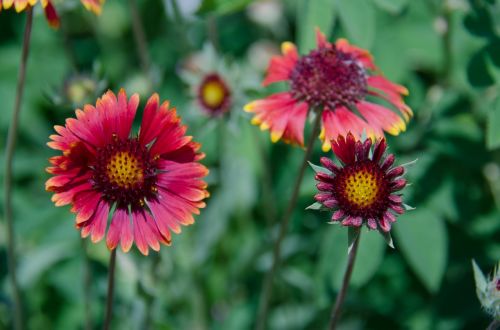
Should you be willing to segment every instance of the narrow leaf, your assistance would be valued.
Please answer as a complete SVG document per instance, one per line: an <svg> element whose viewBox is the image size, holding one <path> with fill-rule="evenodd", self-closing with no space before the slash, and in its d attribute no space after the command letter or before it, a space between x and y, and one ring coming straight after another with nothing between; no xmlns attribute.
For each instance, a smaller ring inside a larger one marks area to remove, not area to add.
<svg viewBox="0 0 500 330"><path fill-rule="evenodd" d="M322 173L331 174L331 172L327 169L320 166L314 164L309 161L308 162L309 164L313 170L317 173Z"/></svg>

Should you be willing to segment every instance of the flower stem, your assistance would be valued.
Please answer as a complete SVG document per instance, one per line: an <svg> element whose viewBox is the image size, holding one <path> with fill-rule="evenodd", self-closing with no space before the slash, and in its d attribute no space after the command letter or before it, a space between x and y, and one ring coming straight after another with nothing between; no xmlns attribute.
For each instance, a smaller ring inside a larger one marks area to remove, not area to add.
<svg viewBox="0 0 500 330"><path fill-rule="evenodd" d="M500 320L495 319L495 320L492 321L488 326L486 330L495 330L500 328Z"/></svg>
<svg viewBox="0 0 500 330"><path fill-rule="evenodd" d="M300 170L295 182L292 194L287 208L280 223L279 233L273 249L273 259L271 269L266 276L259 302L259 308L257 317L256 330L261 330L265 329L266 322L269 309L269 302L272 293L274 277L280 261L281 246L288 229L289 223L298 198L300 188L314 145L320 130L321 116L321 112L317 112L313 128L306 147L304 156Z"/></svg>
<svg viewBox="0 0 500 330"><path fill-rule="evenodd" d="M137 5L136 0L129 0L129 6L131 14L132 22L132 28L134 37L137 47L137 51L142 69L145 74L149 77L150 71L149 73L150 65L150 55L148 49L147 42L144 30L142 21Z"/></svg>
<svg viewBox="0 0 500 330"><path fill-rule="evenodd" d="M355 261L357 254L358 247L361 234L360 230L354 242L351 250L348 257L348 262L339 294L337 296L336 301L332 309L330 322L329 329L332 330L336 328L336 325L340 317L342 307L347 291L353 270Z"/></svg>
<svg viewBox="0 0 500 330"><path fill-rule="evenodd" d="M114 278L116 259L116 248L112 250L110 257L108 275L108 287L107 292L108 290L106 305L105 320L103 329L108 330L110 326L112 315L113 302L114 284Z"/></svg>
<svg viewBox="0 0 500 330"><path fill-rule="evenodd" d="M82 243L83 259L84 257L83 264L83 275L84 299L85 325L84 330L91 330L92 328L91 300L91 280L90 261L87 252L87 241L82 239L81 241Z"/></svg>
<svg viewBox="0 0 500 330"><path fill-rule="evenodd" d="M24 90L27 62L28 57L33 19L33 13L32 8L28 5L26 22L24 34L21 62L18 77L15 102L11 122L9 126L5 155L4 192L4 215L7 227L7 253L9 273L10 280L13 292L14 308L14 328L19 330L23 328L22 319L22 305L20 292L17 280L16 269L15 240L14 228L12 214L12 166L17 134L18 125L22 99Z"/></svg>

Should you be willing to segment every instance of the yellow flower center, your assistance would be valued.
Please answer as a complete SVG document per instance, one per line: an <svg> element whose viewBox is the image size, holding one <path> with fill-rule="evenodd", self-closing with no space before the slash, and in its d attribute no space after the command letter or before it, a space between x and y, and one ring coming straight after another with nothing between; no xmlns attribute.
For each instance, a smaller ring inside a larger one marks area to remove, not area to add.
<svg viewBox="0 0 500 330"><path fill-rule="evenodd" d="M376 199L379 189L377 185L377 178L371 173L367 171L356 171L358 172L353 173L346 178L345 184L345 195L350 203L357 205L359 207L364 208L368 207L374 203Z"/></svg>
<svg viewBox="0 0 500 330"><path fill-rule="evenodd" d="M220 106L223 102L225 97L226 91L224 86L220 82L216 81L208 81L202 88L202 96L204 103L213 108Z"/></svg>
<svg viewBox="0 0 500 330"><path fill-rule="evenodd" d="M111 156L106 166L106 172L110 182L119 186L120 187L128 189L144 182L144 172L142 166L142 161L127 151L120 151Z"/></svg>

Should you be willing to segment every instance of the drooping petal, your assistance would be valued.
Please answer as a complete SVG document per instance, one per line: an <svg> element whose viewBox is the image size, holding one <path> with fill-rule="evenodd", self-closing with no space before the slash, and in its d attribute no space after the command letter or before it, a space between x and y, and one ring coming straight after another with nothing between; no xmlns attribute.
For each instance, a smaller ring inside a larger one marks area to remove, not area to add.
<svg viewBox="0 0 500 330"><path fill-rule="evenodd" d="M255 113L255 115L252 120L252 124L259 125L262 130L270 129L271 134L271 138L273 142L277 142L281 137L286 143L297 144L303 147L304 141L303 133L307 115L308 107L306 103L296 101L291 94L286 92L274 94L264 99L251 102L244 107L245 111Z"/></svg>
<svg viewBox="0 0 500 330"><path fill-rule="evenodd" d="M358 110L371 126L380 130L382 129L392 135L397 135L401 132L406 130L406 125L403 119L396 114L392 111L384 107L377 104L364 101L360 101L357 105Z"/></svg>

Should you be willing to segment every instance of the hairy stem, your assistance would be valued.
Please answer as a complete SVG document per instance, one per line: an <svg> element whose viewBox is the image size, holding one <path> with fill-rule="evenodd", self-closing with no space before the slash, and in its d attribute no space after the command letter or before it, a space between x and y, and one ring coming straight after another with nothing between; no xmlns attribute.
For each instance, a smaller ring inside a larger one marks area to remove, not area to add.
<svg viewBox="0 0 500 330"><path fill-rule="evenodd" d="M14 329L23 329L22 304L19 286L17 281L16 268L15 237L12 213L12 166L17 134L19 118L25 82L27 62L29 53L31 33L33 20L33 13L32 8L28 5L27 13L20 67L18 77L15 101L11 122L9 126L7 141L5 151L4 195L4 215L7 227L7 252L9 275L13 293L14 307Z"/></svg>
<svg viewBox="0 0 500 330"><path fill-rule="evenodd" d="M361 230L354 241L353 246L348 257L348 262L346 270L344 274L342 285L339 293L337 296L336 301L332 309L330 322L329 329L332 330L336 328L336 325L340 317L342 306L346 295L353 270L355 261L357 254L358 247L361 234Z"/></svg>
<svg viewBox="0 0 500 330"><path fill-rule="evenodd" d="M286 210L280 223L279 233L273 249L273 259L271 268L265 279L259 302L259 307L255 330L261 330L265 329L269 308L270 299L272 294L274 278L280 261L281 246L288 230L289 223L298 198L300 187L316 140L320 130L321 117L321 113L318 112L314 123L312 131L307 144L302 164L296 179L291 197Z"/></svg>
<svg viewBox="0 0 500 330"><path fill-rule="evenodd" d="M114 284L114 278L116 259L116 248L112 250L110 257L109 266L108 273L109 271L108 278L107 298L106 305L105 318L103 330L107 330L109 329L112 317L113 302Z"/></svg>

